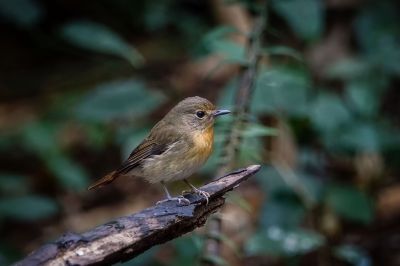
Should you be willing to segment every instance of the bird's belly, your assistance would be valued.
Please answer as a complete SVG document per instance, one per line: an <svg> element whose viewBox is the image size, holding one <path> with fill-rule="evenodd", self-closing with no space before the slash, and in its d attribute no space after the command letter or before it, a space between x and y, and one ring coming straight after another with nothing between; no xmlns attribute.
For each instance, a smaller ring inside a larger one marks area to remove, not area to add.
<svg viewBox="0 0 400 266"><path fill-rule="evenodd" d="M151 157L144 160L139 172L131 173L135 175L140 176L150 183L164 182L168 182L185 179L195 172L207 161L212 149L212 141L210 144L203 147L192 146L185 144L183 147L179 145L162 154Z"/></svg>
<svg viewBox="0 0 400 266"><path fill-rule="evenodd" d="M169 182L183 179L188 177L198 170L204 163L204 161L195 160L191 159L182 159L182 158L175 160L172 158L165 158L161 159L156 157L150 158L145 160L140 170L139 175L147 181L151 183L164 182Z"/></svg>

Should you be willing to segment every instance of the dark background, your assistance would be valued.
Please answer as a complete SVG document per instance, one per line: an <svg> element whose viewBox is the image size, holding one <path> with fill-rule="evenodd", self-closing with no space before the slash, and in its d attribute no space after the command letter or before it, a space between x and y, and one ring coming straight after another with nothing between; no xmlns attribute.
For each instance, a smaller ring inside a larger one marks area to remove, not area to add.
<svg viewBox="0 0 400 266"><path fill-rule="evenodd" d="M0 0L0 265L10 264L45 243L68 231L81 232L119 216L129 214L152 205L163 197L161 188L138 179L122 179L98 191L85 191L88 184L118 166L149 130L172 106L185 97L197 95L205 97L222 107L234 109L233 99L241 66L246 66L245 45L255 17L260 16L267 22L261 50L262 54L247 124L236 167L257 163L264 165L260 173L228 197L228 203L222 212L223 221L222 241L224 248L220 257L213 258L218 265L379 265L400 265L400 137L399 132L400 104L400 18L398 1L318 0L226 1L219 0L145 1ZM152 249L126 265L186 265L198 262L203 255L204 228L169 243ZM223 149L221 143L229 130L231 118L224 117L217 124L215 152L207 165L191 179L198 186L213 177ZM175 183L170 186L175 195L185 188L182 184Z"/></svg>

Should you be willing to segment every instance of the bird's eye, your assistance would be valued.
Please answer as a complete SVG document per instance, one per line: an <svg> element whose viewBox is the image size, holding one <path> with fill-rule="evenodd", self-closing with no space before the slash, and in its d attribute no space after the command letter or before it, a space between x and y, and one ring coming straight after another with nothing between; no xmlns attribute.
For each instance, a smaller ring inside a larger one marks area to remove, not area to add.
<svg viewBox="0 0 400 266"><path fill-rule="evenodd" d="M205 112L203 111L197 111L196 114L197 117L201 119L202 118L205 116Z"/></svg>

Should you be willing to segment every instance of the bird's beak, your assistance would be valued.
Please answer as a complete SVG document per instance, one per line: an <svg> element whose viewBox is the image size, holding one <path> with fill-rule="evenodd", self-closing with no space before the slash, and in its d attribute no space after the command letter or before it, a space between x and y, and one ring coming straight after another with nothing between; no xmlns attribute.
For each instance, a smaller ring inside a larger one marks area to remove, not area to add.
<svg viewBox="0 0 400 266"><path fill-rule="evenodd" d="M213 116L215 117L231 113L229 110L216 110L215 112L214 110Z"/></svg>

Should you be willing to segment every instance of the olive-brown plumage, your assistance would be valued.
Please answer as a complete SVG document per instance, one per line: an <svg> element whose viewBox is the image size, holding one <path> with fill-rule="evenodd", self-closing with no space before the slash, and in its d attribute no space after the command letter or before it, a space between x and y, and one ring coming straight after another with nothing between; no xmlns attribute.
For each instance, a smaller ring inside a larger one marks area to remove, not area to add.
<svg viewBox="0 0 400 266"><path fill-rule="evenodd" d="M169 111L151 130L149 134L132 152L129 157L119 168L102 178L88 188L93 189L107 184L121 176L134 176L141 177L151 183L155 183L160 182L163 186L167 196L167 200L176 199L181 203L187 203L184 198L180 197L176 198L171 198L167 189L163 183L178 180L183 180L196 192L204 196L208 199L207 193L199 190L190 184L186 179L188 177L196 171L205 163L212 152L214 135L213 128L215 117L229 113L227 110L216 110L215 106L206 99L197 96L184 99Z"/></svg>

